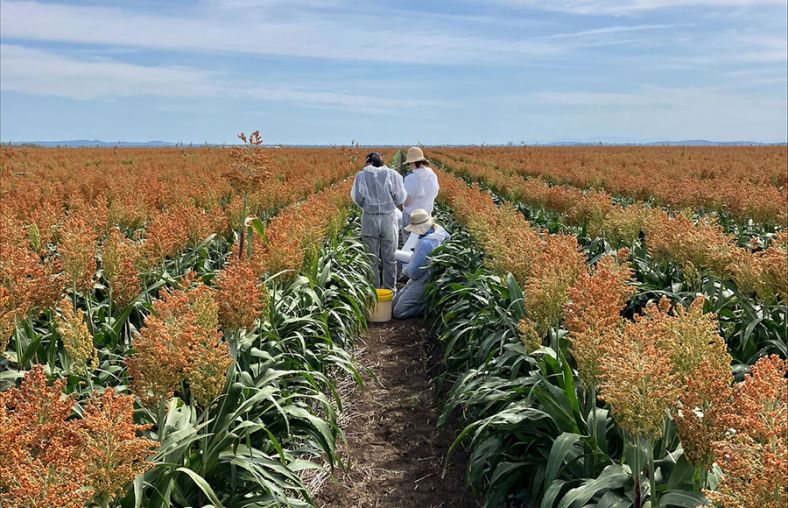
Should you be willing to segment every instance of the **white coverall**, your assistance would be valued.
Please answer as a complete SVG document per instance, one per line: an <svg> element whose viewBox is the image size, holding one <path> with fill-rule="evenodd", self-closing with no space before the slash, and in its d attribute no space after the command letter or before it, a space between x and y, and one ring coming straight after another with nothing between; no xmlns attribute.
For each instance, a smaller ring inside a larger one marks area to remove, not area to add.
<svg viewBox="0 0 788 508"><path fill-rule="evenodd" d="M434 207L434 202L439 192L439 185L437 177L431 168L424 166L415 169L403 179L408 198L403 208L402 228L406 227L410 222L410 215L412 211L421 208L432 214Z"/></svg>
<svg viewBox="0 0 788 508"><path fill-rule="evenodd" d="M397 263L394 256L397 246L399 225L396 214L397 206L405 202L406 194L402 176L394 170L385 166L377 167L369 165L356 175L351 191L351 198L362 210L361 237L370 257L373 271L373 282L377 288L395 289Z"/></svg>

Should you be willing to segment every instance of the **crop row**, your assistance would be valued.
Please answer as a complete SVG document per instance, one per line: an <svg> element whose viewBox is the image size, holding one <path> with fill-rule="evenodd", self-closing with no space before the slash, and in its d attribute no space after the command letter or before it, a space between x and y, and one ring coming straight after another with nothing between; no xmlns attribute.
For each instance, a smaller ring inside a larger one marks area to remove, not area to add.
<svg viewBox="0 0 788 508"><path fill-rule="evenodd" d="M762 357L742 379L740 371L735 382L731 359L714 313L705 313L702 296L687 305L667 300L640 302L628 251L606 253L587 266L574 236L536 231L510 203L497 206L489 194L442 171L442 195L459 223L451 226L453 238L434 255L435 274L428 289L428 305L439 321L447 371L442 380L451 384L439 423L445 424L460 413L467 424L454 446L469 438L468 484L483 493L486 506L644 506L697 506L710 501L721 506L780 506L788 493L781 478L788 459L785 440L788 397L785 380L786 362L777 356Z"/></svg>
<svg viewBox="0 0 788 508"><path fill-rule="evenodd" d="M246 246L241 246L238 233L227 233L229 242L201 241L184 256L165 256L156 283L139 276L139 264L123 265L150 241L150 221L141 222L141 239L124 235L115 223L96 233L95 226L106 224L102 215L89 225L91 242L69 241L69 219L82 209L66 205L68 213L45 252L35 252L28 236L20 236L17 248L28 247L34 270L23 274L16 263L3 266L18 279L3 278L7 289L17 290L16 281L27 282L32 303L14 331L14 348L5 352L1 375L5 383L24 376L21 386L3 391L0 440L6 453L0 461L0 500L7 506L82 506L88 504L135 506L205 505L260 506L277 503L303 505L310 501L304 480L309 470L336 463L335 443L340 433L335 421L336 391L331 373L342 372L358 377L346 348L366 321L365 310L373 291L367 280L368 263L362 247L344 227L348 219L350 181L346 180L284 209L269 221L239 217L238 226L246 236ZM280 175L294 201L349 173L348 154L339 153L334 160L312 161L327 169L309 182L300 163L293 164L292 179ZM232 194L216 201L226 206L238 201L242 215L271 211L249 203L263 203L268 183L257 193L244 193L236 180L230 184ZM47 286L34 278L49 263L53 267L48 276L70 278L73 299L60 299L64 287L53 283L46 308L35 297ZM121 290L120 282L128 282L145 293L113 313L110 302ZM170 217L176 209L152 207L150 217ZM69 273L72 258L81 260L80 270ZM245 166L230 166L237 171L255 169L247 157ZM79 249L82 255L69 258L69 244ZM95 212L104 197L85 205ZM135 276L112 278L126 268ZM175 260L185 261L179 271L173 268ZM289 201L278 197L278 207ZM46 377L57 380L48 387Z"/></svg>
<svg viewBox="0 0 788 508"><path fill-rule="evenodd" d="M244 230L239 226L245 215L265 219L284 207L349 174L349 153L328 150L282 153L268 161L263 183L245 195L228 174L232 161L227 150L204 149L180 153L176 151L123 151L111 158L109 151L97 151L96 158L88 167L73 167L79 161L90 157L90 151L23 151L3 150L4 187L1 213L5 251L0 264L0 347L4 352L9 338L20 323L55 306L68 291L76 305L78 298L90 315L98 308L90 305L94 291L108 299L108 315L117 317L130 314L134 303L167 281L168 277L181 275L199 263L210 266L220 263L235 232Z"/></svg>
<svg viewBox="0 0 788 508"><path fill-rule="evenodd" d="M481 166L531 178L542 184L571 186L583 189L593 189L673 208L677 210L688 208L732 214L739 222L754 221L785 225L788 221L788 185L785 168L788 163L788 149L781 147L693 148L687 147L591 147L551 148L542 147L442 149L436 152L458 166Z"/></svg>
<svg viewBox="0 0 788 508"><path fill-rule="evenodd" d="M471 180L480 182L514 203L516 207L538 226L575 235L590 258L617 248L627 247L642 293L666 294L674 299L692 299L697 292L707 296L707 309L721 314L724 333L737 359L749 363L766 351L786 353L784 332L788 297L788 266L785 262L788 251L788 237L784 231L759 235L740 247L733 235L727 234L710 216L693 217L683 213L672 214L641 204L620 205L612 202L608 196L594 192L583 193L576 189L550 186L481 166L465 166L460 170L443 166Z"/></svg>

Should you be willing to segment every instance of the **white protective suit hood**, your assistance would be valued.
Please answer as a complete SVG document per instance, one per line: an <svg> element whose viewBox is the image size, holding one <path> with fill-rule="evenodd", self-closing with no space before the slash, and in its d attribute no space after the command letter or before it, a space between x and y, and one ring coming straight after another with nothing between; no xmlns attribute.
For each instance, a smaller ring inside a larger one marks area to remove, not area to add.
<svg viewBox="0 0 788 508"><path fill-rule="evenodd" d="M356 176L351 193L352 198L357 205L361 207L364 213L378 214L393 213L398 205L405 201L405 193L401 177L397 172L386 166L376 167L368 165Z"/></svg>

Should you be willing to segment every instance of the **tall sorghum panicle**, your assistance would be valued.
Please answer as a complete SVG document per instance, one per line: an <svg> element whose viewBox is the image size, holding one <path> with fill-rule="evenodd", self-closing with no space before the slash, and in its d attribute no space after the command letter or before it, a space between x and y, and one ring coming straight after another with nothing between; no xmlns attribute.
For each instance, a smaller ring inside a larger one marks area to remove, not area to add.
<svg viewBox="0 0 788 508"><path fill-rule="evenodd" d="M716 462L722 471L722 477L716 491L705 493L714 504L727 507L753 507L776 508L783 507L788 499L788 484L785 480L788 469L788 453L786 443L788 432L788 362L774 355L758 360L742 383L735 386L730 411L721 418L728 431L724 439L714 443L714 454Z"/></svg>
<svg viewBox="0 0 788 508"><path fill-rule="evenodd" d="M135 425L133 421L133 397L126 395L117 395L108 387L103 394L94 393L87 401L81 418L74 418L73 410L77 402L74 396L62 394L64 382L58 381L47 387L44 368L37 364L24 377L19 388L12 388L0 394L0 448L4 451L0 456L0 504L11 507L53 507L80 508L97 503L108 503L125 491L128 483L154 465L145 459L155 451L156 442L138 437L137 433L146 430L148 426Z"/></svg>
<svg viewBox="0 0 788 508"><path fill-rule="evenodd" d="M4 232L8 236L2 240L2 253L0 257L0 345L3 352L17 323L27 318L36 312L53 307L59 301L63 287L62 278L59 274L60 267L56 260L48 259L42 261L39 255L31 250L21 235L21 229L12 223L2 223Z"/></svg>
<svg viewBox="0 0 788 508"><path fill-rule="evenodd" d="M716 314L703 312L705 299L699 295L686 310L683 305L677 305L671 314L669 302L664 297L659 306L647 306L643 314L657 332L657 346L669 359L680 387L680 395L672 412L676 427L688 459L696 465L703 477L711 464L711 442L721 438L724 427L719 418L729 401L729 387L732 381L731 358L724 340L718 332L719 327Z"/></svg>
<svg viewBox="0 0 788 508"><path fill-rule="evenodd" d="M615 343L604 347L604 385L609 388L626 382L626 376L632 372L620 364L623 355L618 355L616 348L620 347L625 352L636 352L644 357L654 356L654 365L642 365L646 370L659 368L668 374L663 381L649 378L649 382L666 384L655 399L665 404L665 408L673 408L678 401L679 388L686 385L690 377L698 374L697 370L703 361L708 368L706 374L715 377L729 378L731 358L727 351L725 343L719 334L716 315L703 313L704 298L698 297L687 309L678 305L671 314L671 303L665 297L657 304L649 302L640 316L636 316L633 322L627 323ZM611 366L617 363L622 367L624 375L617 376ZM634 387L642 391L648 385L635 383ZM651 437L660 437L658 432ZM637 361L632 365L641 365Z"/></svg>
<svg viewBox="0 0 788 508"><path fill-rule="evenodd" d="M732 357L727 352L726 343L719 333L719 326L716 314L703 312L705 300L703 296L699 296L690 305L688 309L681 305L675 307L672 314L668 313L669 305L668 300L663 297L659 307L647 306L643 313L655 324L663 327L667 333L658 341L658 347L668 354L673 365L673 370L677 375L680 383L684 384L704 359L717 373L730 374Z"/></svg>
<svg viewBox="0 0 788 508"><path fill-rule="evenodd" d="M93 287L93 278L96 272L96 233L90 224L82 217L78 215L73 215L66 221L60 233L60 240L58 248L63 269L70 287L81 292L90 292Z"/></svg>
<svg viewBox="0 0 788 508"><path fill-rule="evenodd" d="M139 433L149 429L151 425L138 425L134 423L134 398L127 395L117 395L110 387L100 394L96 393L88 401L84 409L81 424L81 434L84 441L82 452L86 457L86 472L90 488L94 491L94 500L99 503L113 501L124 493L128 484L153 466L148 459L156 449L157 442L138 437Z"/></svg>
<svg viewBox="0 0 788 508"><path fill-rule="evenodd" d="M138 267L141 250L138 244L125 237L119 229L115 228L110 231L101 251L101 257L103 276L111 288L112 304L122 308L132 302L142 292L142 282Z"/></svg>
<svg viewBox="0 0 788 508"><path fill-rule="evenodd" d="M665 337L665 330L642 316L636 316L634 321L629 321L619 330L615 330L602 345L604 352L598 359L600 378L599 388L600 398L610 406L612 415L621 428L631 436L639 436L650 441L662 435L664 419L668 409L674 406L679 394L678 380L669 357L658 346L659 341Z"/></svg>
<svg viewBox="0 0 788 508"><path fill-rule="evenodd" d="M219 308L212 290L201 284L191 291L191 307L195 317L195 321L200 331L197 342L190 348L193 355L191 362L185 366L185 379L196 402L203 408L208 407L215 398L219 396L223 388L227 370L233 361L229 351L229 345L222 340L222 335L219 331Z"/></svg>
<svg viewBox="0 0 788 508"><path fill-rule="evenodd" d="M788 301L788 249L788 233L784 230L775 236L768 248L754 252L741 248L736 250L728 267L734 281L740 290L748 294L755 293L761 300L769 302L778 299L784 303Z"/></svg>
<svg viewBox="0 0 788 508"><path fill-rule="evenodd" d="M665 305L659 308L651 301L646 307L645 316L636 316L634 321L629 321L621 328L612 332L610 338L601 344L603 353L598 360L600 374L599 395L610 407L612 417L624 431L630 446L635 447L635 463L631 464L634 480L634 494L635 506L641 506L641 490L640 473L643 466L640 462L640 449L648 450L647 458L649 468L650 500L652 505L657 505L658 497L652 447L652 442L662 436L667 411L675 405L680 391L677 375L670 358L659 346L670 337L661 321L653 319L653 314L667 312Z"/></svg>
<svg viewBox="0 0 788 508"><path fill-rule="evenodd" d="M604 353L603 343L608 340L622 323L621 313L624 309L628 300L635 290L629 283L632 279L633 272L627 263L619 264L614 256L605 256L594 268L591 272L582 273L576 282L569 290L569 301L565 308L565 324L570 333L571 352L577 364L582 381L589 387L595 387L599 381L599 356Z"/></svg>
<svg viewBox="0 0 788 508"><path fill-rule="evenodd" d="M140 263L145 268L151 268L163 263L165 259L177 256L188 245L188 233L187 218L182 209L177 209L158 212L152 215L145 228L145 236L142 246L142 252Z"/></svg>
<svg viewBox="0 0 788 508"><path fill-rule="evenodd" d="M576 237L569 235L547 235L540 243L540 250L537 256L533 259L529 273L523 289L526 305L527 319L531 321L538 334L542 337L546 336L550 328L558 325L563 314L563 310L568 298L568 290L578 277L587 270L584 256L579 251Z"/></svg>
<svg viewBox="0 0 788 508"><path fill-rule="evenodd" d="M60 315L57 321L56 330L62 341L66 352L73 363L74 371L80 375L95 370L98 365L98 354L93 342L93 338L85 322L85 315L81 308L74 312L72 303L65 298L60 304Z"/></svg>
<svg viewBox="0 0 788 508"><path fill-rule="evenodd" d="M259 130L255 130L247 137L242 131L238 136L243 144L232 148L230 154L232 161L230 168L223 176L228 180L232 188L239 194L243 196L240 226L239 257L247 255L246 236L246 218L250 213L248 206L248 195L262 184L270 175L269 160L262 147L262 138Z"/></svg>
<svg viewBox="0 0 788 508"><path fill-rule="evenodd" d="M641 203L636 203L626 206L616 206L611 209L604 218L602 223L600 232L604 237L607 242L614 246L632 246L635 241L639 238L647 222L652 210L647 204Z"/></svg>
<svg viewBox="0 0 788 508"><path fill-rule="evenodd" d="M646 243L650 254L656 262L674 262L690 275L697 276L696 271L705 270L724 278L730 263L734 245L732 237L724 232L719 224L708 216L694 223L688 213L681 213L671 216L664 211L650 213L645 227Z"/></svg>
<svg viewBox="0 0 788 508"><path fill-rule="evenodd" d="M165 293L153 303L152 313L145 318L145 324L132 342L135 352L127 360L133 389L145 405L154 406L172 396L180 387L182 383L187 383L199 405L206 406L220 393L224 385L225 373L231 362L228 345L221 341L221 335L218 330L219 310L211 289L200 283L192 287L188 278L185 288Z"/></svg>
<svg viewBox="0 0 788 508"><path fill-rule="evenodd" d="M225 331L251 330L263 311L266 297L265 286L260 282L255 269L251 261L234 259L217 275L215 282L216 291L215 295L219 309L219 316L222 327Z"/></svg>
<svg viewBox="0 0 788 508"><path fill-rule="evenodd" d="M699 475L704 476L711 466L714 459L714 443L722 439L727 429L724 422L724 415L731 410L732 384L733 379L730 367L721 370L715 362L704 359L687 378L680 394L678 406L673 412L673 418L686 458L697 467Z"/></svg>
<svg viewBox="0 0 788 508"><path fill-rule="evenodd" d="M87 485L86 458L82 452L82 438L80 421L71 418L75 400L62 394L63 382L59 381L48 387L43 366L36 365L26 374L19 387L0 392L0 494L0 505L12 507L48 507L83 508L91 499L94 491Z"/></svg>
<svg viewBox="0 0 788 508"><path fill-rule="evenodd" d="M16 327L18 319L18 311L14 306L8 291L4 286L0 286L0 355L5 352Z"/></svg>
<svg viewBox="0 0 788 508"><path fill-rule="evenodd" d="M269 168L269 160L262 146L262 138L259 130L255 130L247 137L242 131L238 136L242 144L231 148L230 155L232 162L230 167L223 175L230 183L233 189L240 193L253 191L270 175Z"/></svg>

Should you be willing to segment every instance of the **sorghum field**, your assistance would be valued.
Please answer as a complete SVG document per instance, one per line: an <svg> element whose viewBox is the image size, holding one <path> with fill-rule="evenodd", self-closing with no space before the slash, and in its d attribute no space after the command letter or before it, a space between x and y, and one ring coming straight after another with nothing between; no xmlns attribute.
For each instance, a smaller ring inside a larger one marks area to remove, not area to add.
<svg viewBox="0 0 788 508"><path fill-rule="evenodd" d="M49 149L17 146L0 148L0 240L0 507L163 507L364 506L321 496L329 482L343 482L341 471L363 468L342 413L359 393L339 386L374 383L374 359L364 365L357 354L375 296L349 190L366 152L356 148L270 148L254 133L233 148ZM444 466L461 459L468 506L503 507L783 507L788 500L788 404L786 327L788 317L788 149L781 147L718 147L424 148L442 185L436 217L453 235L434 253L427 295L429 326L438 349L430 381L437 395L437 421L426 422L452 434L433 473L439 479ZM393 167L400 167L402 150L382 152Z"/></svg>

